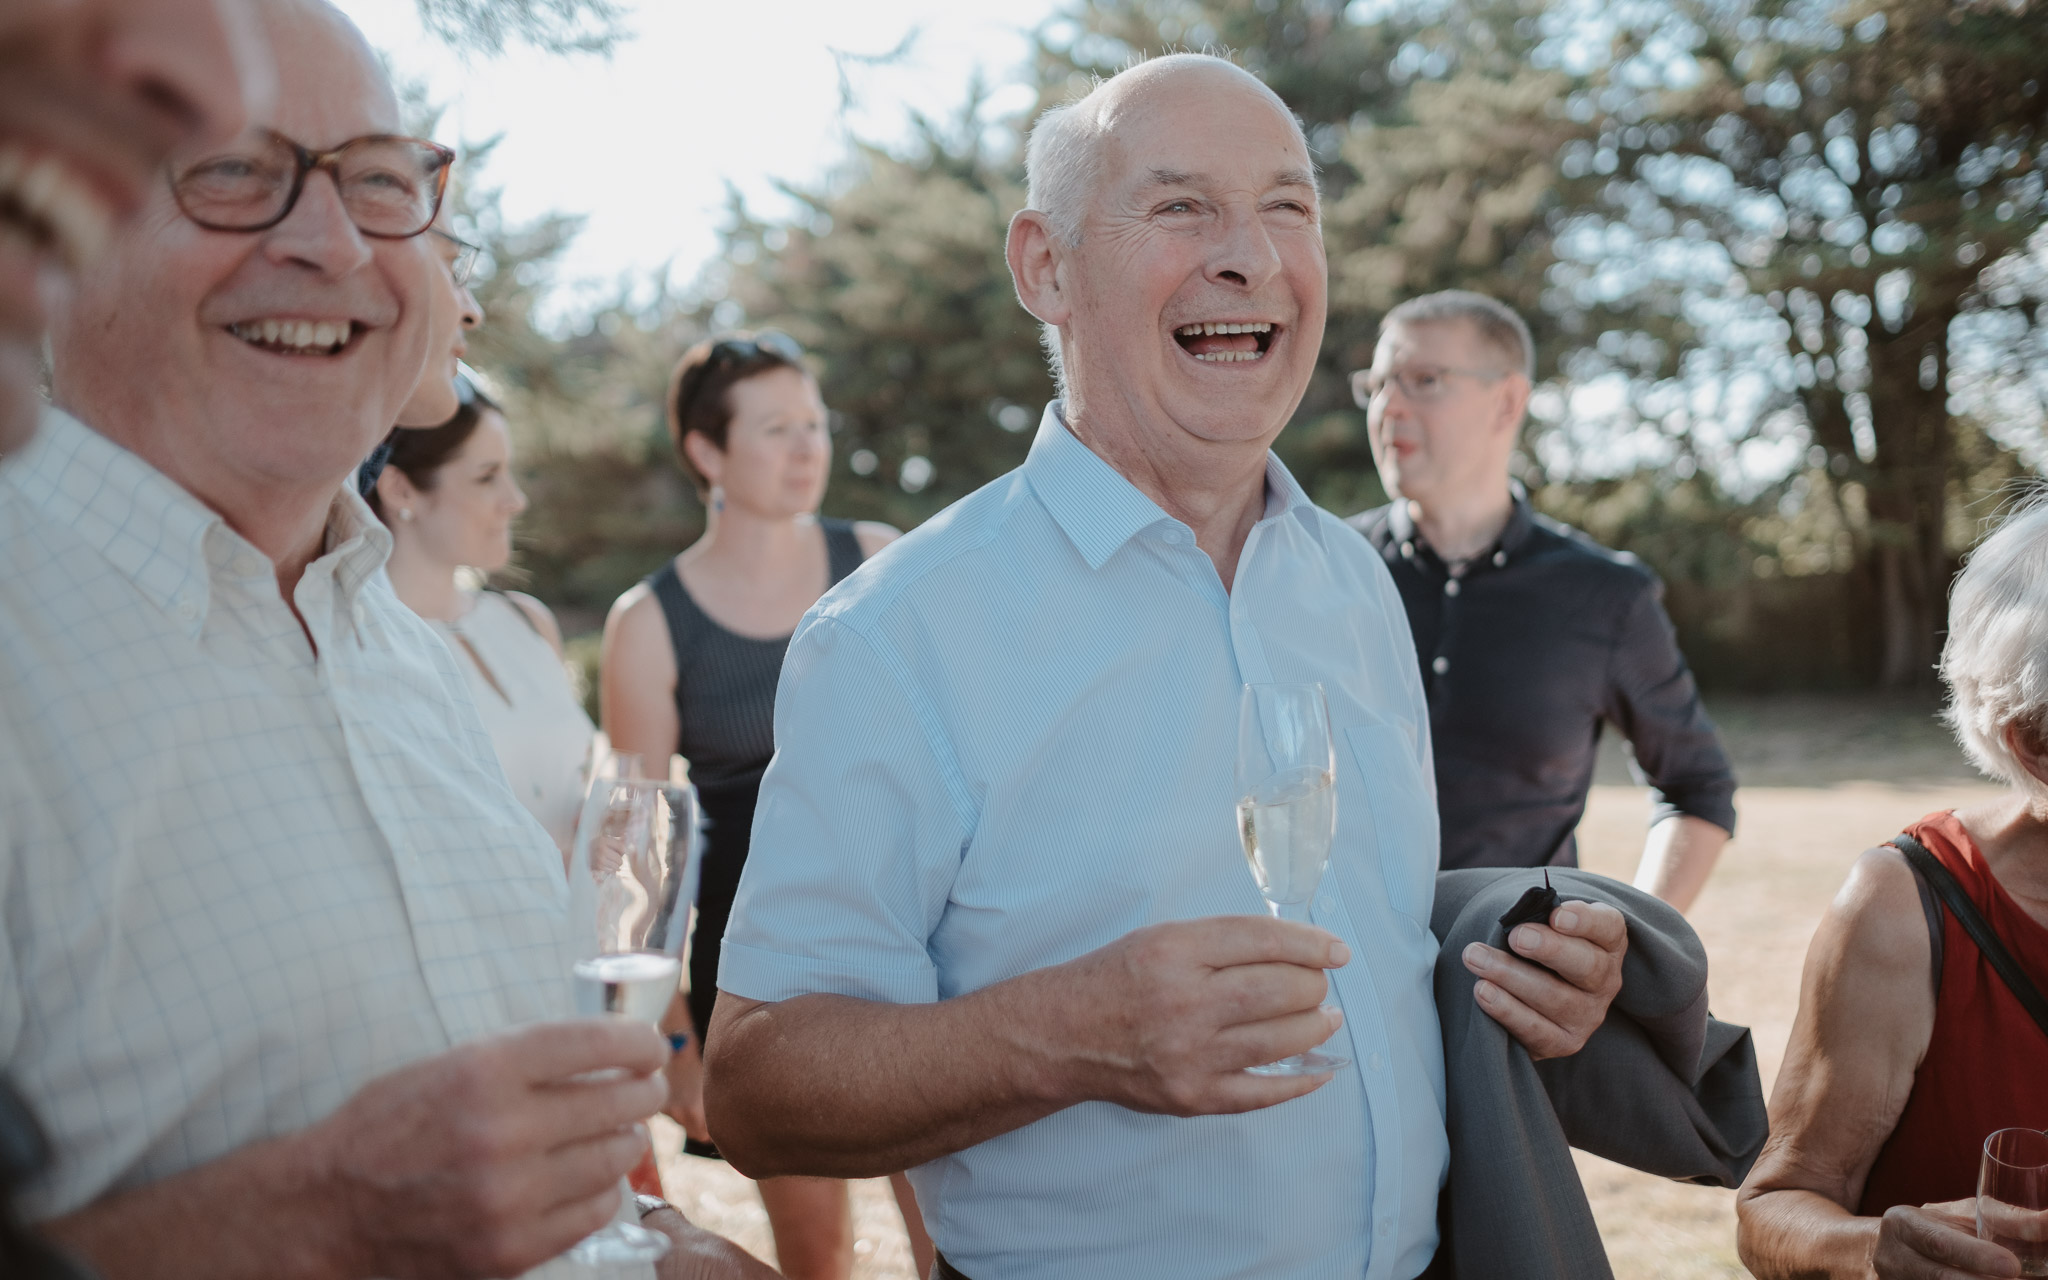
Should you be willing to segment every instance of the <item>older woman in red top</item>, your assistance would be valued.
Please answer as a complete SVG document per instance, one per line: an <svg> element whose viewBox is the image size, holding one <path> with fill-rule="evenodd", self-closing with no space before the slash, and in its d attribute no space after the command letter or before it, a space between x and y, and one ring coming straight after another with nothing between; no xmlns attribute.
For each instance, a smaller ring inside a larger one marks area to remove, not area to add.
<svg viewBox="0 0 2048 1280"><path fill-rule="evenodd" d="M1987 1134L2008 1127L2048 1128L2048 1036L1900 850L1887 844L1863 853L1823 920L1806 958L1800 1007L1772 1101L1773 1134L1738 1198L1740 1257L1759 1280L1796 1277L1914 1278L2017 1277L2024 1273L2012 1252L1974 1236L1973 1206L1980 1152ZM2035 987L2048 990L2048 501L2037 501L2013 516L1976 551L1954 586L1942 672L1952 692L1948 718L1974 763L2012 788L1996 802L1924 818L1906 832L1940 860Z"/></svg>

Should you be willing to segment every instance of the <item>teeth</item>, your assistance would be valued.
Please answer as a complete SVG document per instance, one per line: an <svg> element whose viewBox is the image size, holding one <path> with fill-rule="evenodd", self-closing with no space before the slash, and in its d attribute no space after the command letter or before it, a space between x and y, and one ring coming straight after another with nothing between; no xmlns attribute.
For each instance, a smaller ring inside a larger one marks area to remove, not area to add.
<svg viewBox="0 0 2048 1280"><path fill-rule="evenodd" d="M1185 337L1227 335L1246 333L1259 334L1270 333L1273 327L1270 323L1261 322L1243 323L1219 322L1201 322L1183 326L1175 331L1177 335Z"/></svg>
<svg viewBox="0 0 2048 1280"><path fill-rule="evenodd" d="M115 215L86 182L54 156L35 157L18 145L0 146L0 216L25 225L41 243L53 247L71 269L79 271L98 259L112 238Z"/></svg>
<svg viewBox="0 0 2048 1280"><path fill-rule="evenodd" d="M352 336L353 326L351 321L317 321L266 319L238 323L230 326L230 332L244 341L293 354L336 354Z"/></svg>
<svg viewBox="0 0 2048 1280"><path fill-rule="evenodd" d="M1244 352L1227 351L1213 353L1195 354L1194 358L1201 361L1213 363L1250 362L1260 359L1262 354L1256 351Z"/></svg>

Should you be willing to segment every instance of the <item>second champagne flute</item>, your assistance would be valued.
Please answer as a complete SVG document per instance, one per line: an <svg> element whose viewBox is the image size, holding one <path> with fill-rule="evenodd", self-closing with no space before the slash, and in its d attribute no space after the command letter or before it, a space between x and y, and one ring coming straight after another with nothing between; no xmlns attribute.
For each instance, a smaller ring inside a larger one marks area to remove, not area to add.
<svg viewBox="0 0 2048 1280"><path fill-rule="evenodd" d="M578 828L573 857L574 866L595 879L598 954L573 966L577 1013L626 1017L657 1025L678 990L681 964L668 935L678 932L674 918L676 886L694 831L687 787L631 775L640 772L629 764L595 780ZM586 1266L602 1268L621 1263L653 1262L670 1251L667 1237L628 1222L615 1221L572 1247L567 1256Z"/></svg>
<svg viewBox="0 0 2048 1280"><path fill-rule="evenodd" d="M2028 1128L2005 1128L1989 1135L1983 1145L1976 1210L1977 1235L2011 1251L2019 1261L2022 1277L2048 1277L2048 1133Z"/></svg>
<svg viewBox="0 0 2048 1280"><path fill-rule="evenodd" d="M1237 814L1240 840L1261 893L1275 918L1310 923L1310 906L1328 864L1335 828L1334 759L1324 688L1319 684L1246 684L1241 695L1236 772ZM1325 1072L1348 1065L1351 1059L1321 1048L1247 1069L1260 1075L1301 1075Z"/></svg>

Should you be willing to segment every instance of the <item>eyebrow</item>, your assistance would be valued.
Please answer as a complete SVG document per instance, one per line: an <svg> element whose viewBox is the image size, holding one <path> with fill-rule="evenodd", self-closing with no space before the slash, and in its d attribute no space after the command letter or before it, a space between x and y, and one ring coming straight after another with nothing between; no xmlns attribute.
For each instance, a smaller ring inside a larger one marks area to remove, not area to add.
<svg viewBox="0 0 2048 1280"><path fill-rule="evenodd" d="M1148 171L1148 187L1198 187L1206 185L1210 180L1208 175L1157 167ZM1306 169L1293 168L1277 171L1268 184L1275 187L1299 187L1317 191L1317 185L1312 173Z"/></svg>

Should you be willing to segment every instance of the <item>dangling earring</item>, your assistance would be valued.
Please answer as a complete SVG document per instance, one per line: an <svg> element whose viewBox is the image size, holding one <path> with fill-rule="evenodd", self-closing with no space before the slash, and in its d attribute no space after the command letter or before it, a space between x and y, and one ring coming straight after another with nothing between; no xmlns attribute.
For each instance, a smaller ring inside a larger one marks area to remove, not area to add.
<svg viewBox="0 0 2048 1280"><path fill-rule="evenodd" d="M722 485L714 483L710 488L709 499L710 508L713 513L722 513L725 508L725 495Z"/></svg>

